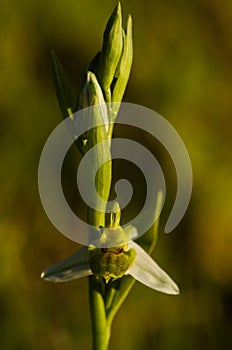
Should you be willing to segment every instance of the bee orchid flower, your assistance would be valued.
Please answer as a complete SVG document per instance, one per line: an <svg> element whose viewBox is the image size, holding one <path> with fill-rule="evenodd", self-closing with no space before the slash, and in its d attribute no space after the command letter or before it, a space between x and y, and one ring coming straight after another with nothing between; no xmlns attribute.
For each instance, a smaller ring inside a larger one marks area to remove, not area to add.
<svg viewBox="0 0 232 350"><path fill-rule="evenodd" d="M63 261L44 270L41 275L42 279L52 282L63 282L79 278L90 275L95 275L104 278L107 284L110 279L115 280L124 276L125 275L129 275L145 285L153 289L163 293L176 295L179 294L179 289L175 282L171 279L165 271L161 269L158 265L144 249L132 240L127 243L115 247L105 248L98 248L93 245L83 247Z"/></svg>

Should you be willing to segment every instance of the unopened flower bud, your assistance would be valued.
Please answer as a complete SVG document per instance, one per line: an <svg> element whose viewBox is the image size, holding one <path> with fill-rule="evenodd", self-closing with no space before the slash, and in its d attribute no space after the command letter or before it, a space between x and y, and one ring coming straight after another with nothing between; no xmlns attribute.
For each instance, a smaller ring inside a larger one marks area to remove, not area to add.
<svg viewBox="0 0 232 350"><path fill-rule="evenodd" d="M91 106L98 105L101 112L101 116L105 126L106 132L108 131L109 125L107 108L103 95L102 90L94 73L89 71L87 71L85 79L83 82L81 90L79 96L78 109L80 110ZM88 114L88 110L86 113Z"/></svg>
<svg viewBox="0 0 232 350"><path fill-rule="evenodd" d="M132 20L130 15L128 18L126 34L124 36L123 48L122 52L122 56L119 62L116 72L116 77L117 79L113 89L112 102L121 102L122 99L127 85L131 69L133 57L133 52L132 31Z"/></svg>
<svg viewBox="0 0 232 350"><path fill-rule="evenodd" d="M100 63L98 72L99 80L104 92L106 98L106 102L111 102L111 96L110 87L114 78L116 69L122 53L123 39L122 21L121 6L119 2L109 20L106 27L103 38L103 45L100 59Z"/></svg>

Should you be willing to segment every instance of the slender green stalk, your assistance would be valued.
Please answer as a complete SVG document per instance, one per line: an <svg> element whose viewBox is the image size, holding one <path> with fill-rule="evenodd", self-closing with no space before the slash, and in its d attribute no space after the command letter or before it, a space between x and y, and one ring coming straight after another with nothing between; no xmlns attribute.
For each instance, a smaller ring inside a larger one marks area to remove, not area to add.
<svg viewBox="0 0 232 350"><path fill-rule="evenodd" d="M93 340L93 350L107 350L110 337L110 326L106 319L104 295L105 283L102 278L91 276L89 279L89 289L90 311L92 324ZM106 132L104 131L105 125L89 130L88 137L87 150L97 145L100 146L96 149L96 153L94 159L94 163L88 164L89 169L86 173L90 172L93 168L100 169L97 173L95 179L96 190L97 190L99 196L107 203L111 185L112 161L107 161L101 166L102 159L109 159L110 155L110 151L109 147L102 147L101 142L107 139ZM88 208L88 223L93 226L98 227L105 227L105 207L104 205L100 207L101 211L98 211L92 208ZM98 198L93 198L96 207L98 207ZM94 113L95 120L99 117L98 113ZM88 174L87 179L88 181Z"/></svg>
<svg viewBox="0 0 232 350"><path fill-rule="evenodd" d="M124 276L123 279L123 285L122 282L121 278L113 283L118 284L118 287L116 284L117 290L113 289L112 295L111 304L109 301L110 306L107 310L106 312L107 314L107 318L109 327L111 327L113 320L119 309L127 297L135 282L135 281L136 280L129 276ZM120 294L118 291L120 286Z"/></svg>
<svg viewBox="0 0 232 350"><path fill-rule="evenodd" d="M105 307L105 282L102 277L90 276L89 279L89 292L90 312L92 325L93 343L93 350L107 350L109 342L110 336L110 323L107 322ZM107 202L109 194L111 183L111 178L112 166L111 161L106 162L97 174L95 179L96 189L98 190L98 194ZM105 215L104 211L100 212L91 208L88 208L88 223L96 227L105 226ZM92 130L91 141L92 139L92 144L90 146L95 145L99 142L98 138L99 134L101 140L101 135L98 130ZM96 154L95 160L96 166L98 169L99 154ZM101 150L100 155L104 157L105 150ZM104 186L102 183L102 178L104 178ZM98 200L96 197L96 204ZM93 164L89 165L93 167Z"/></svg>
<svg viewBox="0 0 232 350"><path fill-rule="evenodd" d="M95 276L89 276L89 294L90 312L92 324L93 344L93 350L107 350L110 338L110 325L107 321L106 317L104 299L103 297L104 293L103 291L104 287L102 279Z"/></svg>
<svg viewBox="0 0 232 350"><path fill-rule="evenodd" d="M89 276L89 298L90 312L92 327L92 334L93 350L107 350L110 338L110 325L107 321L104 296L105 292L105 283L102 277ZM88 217L89 223L93 224L98 227L101 226L98 224L104 224L104 220L102 216L99 212L93 210L93 209L89 208L88 213Z"/></svg>

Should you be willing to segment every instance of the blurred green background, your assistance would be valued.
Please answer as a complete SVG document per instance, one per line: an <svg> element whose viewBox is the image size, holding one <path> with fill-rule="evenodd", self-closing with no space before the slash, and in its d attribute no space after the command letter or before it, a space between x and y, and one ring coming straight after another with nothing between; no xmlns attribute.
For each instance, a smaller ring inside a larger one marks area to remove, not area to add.
<svg viewBox="0 0 232 350"><path fill-rule="evenodd" d="M181 294L177 297L166 296L153 291L137 283L116 318L113 327L111 349L139 350L144 349L159 350L232 349L232 232L231 217L232 185L231 139L232 121L231 117L232 105L231 91L232 83L232 2L212 0L160 0L154 1L122 0L124 18L131 12L134 22L134 64L125 100L150 107L168 119L180 134L190 154L194 174L193 195L186 216L171 235L161 233L153 256L180 286ZM1 155L0 244L0 348L6 350L20 349L69 350L91 348L91 336L88 303L88 287L86 279L59 285L50 284L40 280L40 272L46 267L66 257L77 249L77 245L64 237L52 226L43 209L39 197L37 185L37 168L42 147L53 128L61 121L50 74L50 50L54 49L65 67L74 87L78 90L83 69L101 47L102 35L107 20L115 5L115 1L74 0L32 1L28 0L12 1L1 0L0 9L0 149ZM166 221L176 191L173 165L167 155L162 155L171 194L169 203L166 202L162 222Z"/></svg>

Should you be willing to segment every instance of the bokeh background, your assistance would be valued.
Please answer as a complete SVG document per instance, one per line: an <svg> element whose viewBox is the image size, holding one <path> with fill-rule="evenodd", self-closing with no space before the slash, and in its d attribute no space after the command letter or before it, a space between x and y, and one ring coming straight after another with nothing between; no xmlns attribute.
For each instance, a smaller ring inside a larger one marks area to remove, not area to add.
<svg viewBox="0 0 232 350"><path fill-rule="evenodd" d="M166 296L153 291L137 283L116 317L112 332L111 349L143 350L196 349L232 349L232 243L231 211L232 193L232 164L231 160L232 102L231 94L232 82L232 4L230 0L160 0L154 1L122 0L124 18L131 12L134 20L134 64L125 100L150 107L167 118L178 131L185 143L191 158L194 176L193 193L190 205L184 219L171 235L161 233L153 255L180 286L181 294L177 297ZM11 1L1 0L0 9L0 126L1 182L0 215L0 348L6 350L22 349L49 350L91 349L91 336L88 303L88 291L87 278L65 284L53 285L40 280L40 272L46 267L66 257L77 249L77 245L58 233L48 219L40 202L37 185L37 171L40 154L47 137L61 119L52 84L50 69L50 50L54 49L65 67L74 88L78 91L83 69L101 47L102 35L106 22L115 5L116 1L73 0L33 1L27 0ZM169 192L161 222L165 223L175 194L176 186L175 172L169 156L161 149L163 165L166 172ZM72 195L72 187L66 176L67 191ZM148 146L153 143L147 138Z"/></svg>

